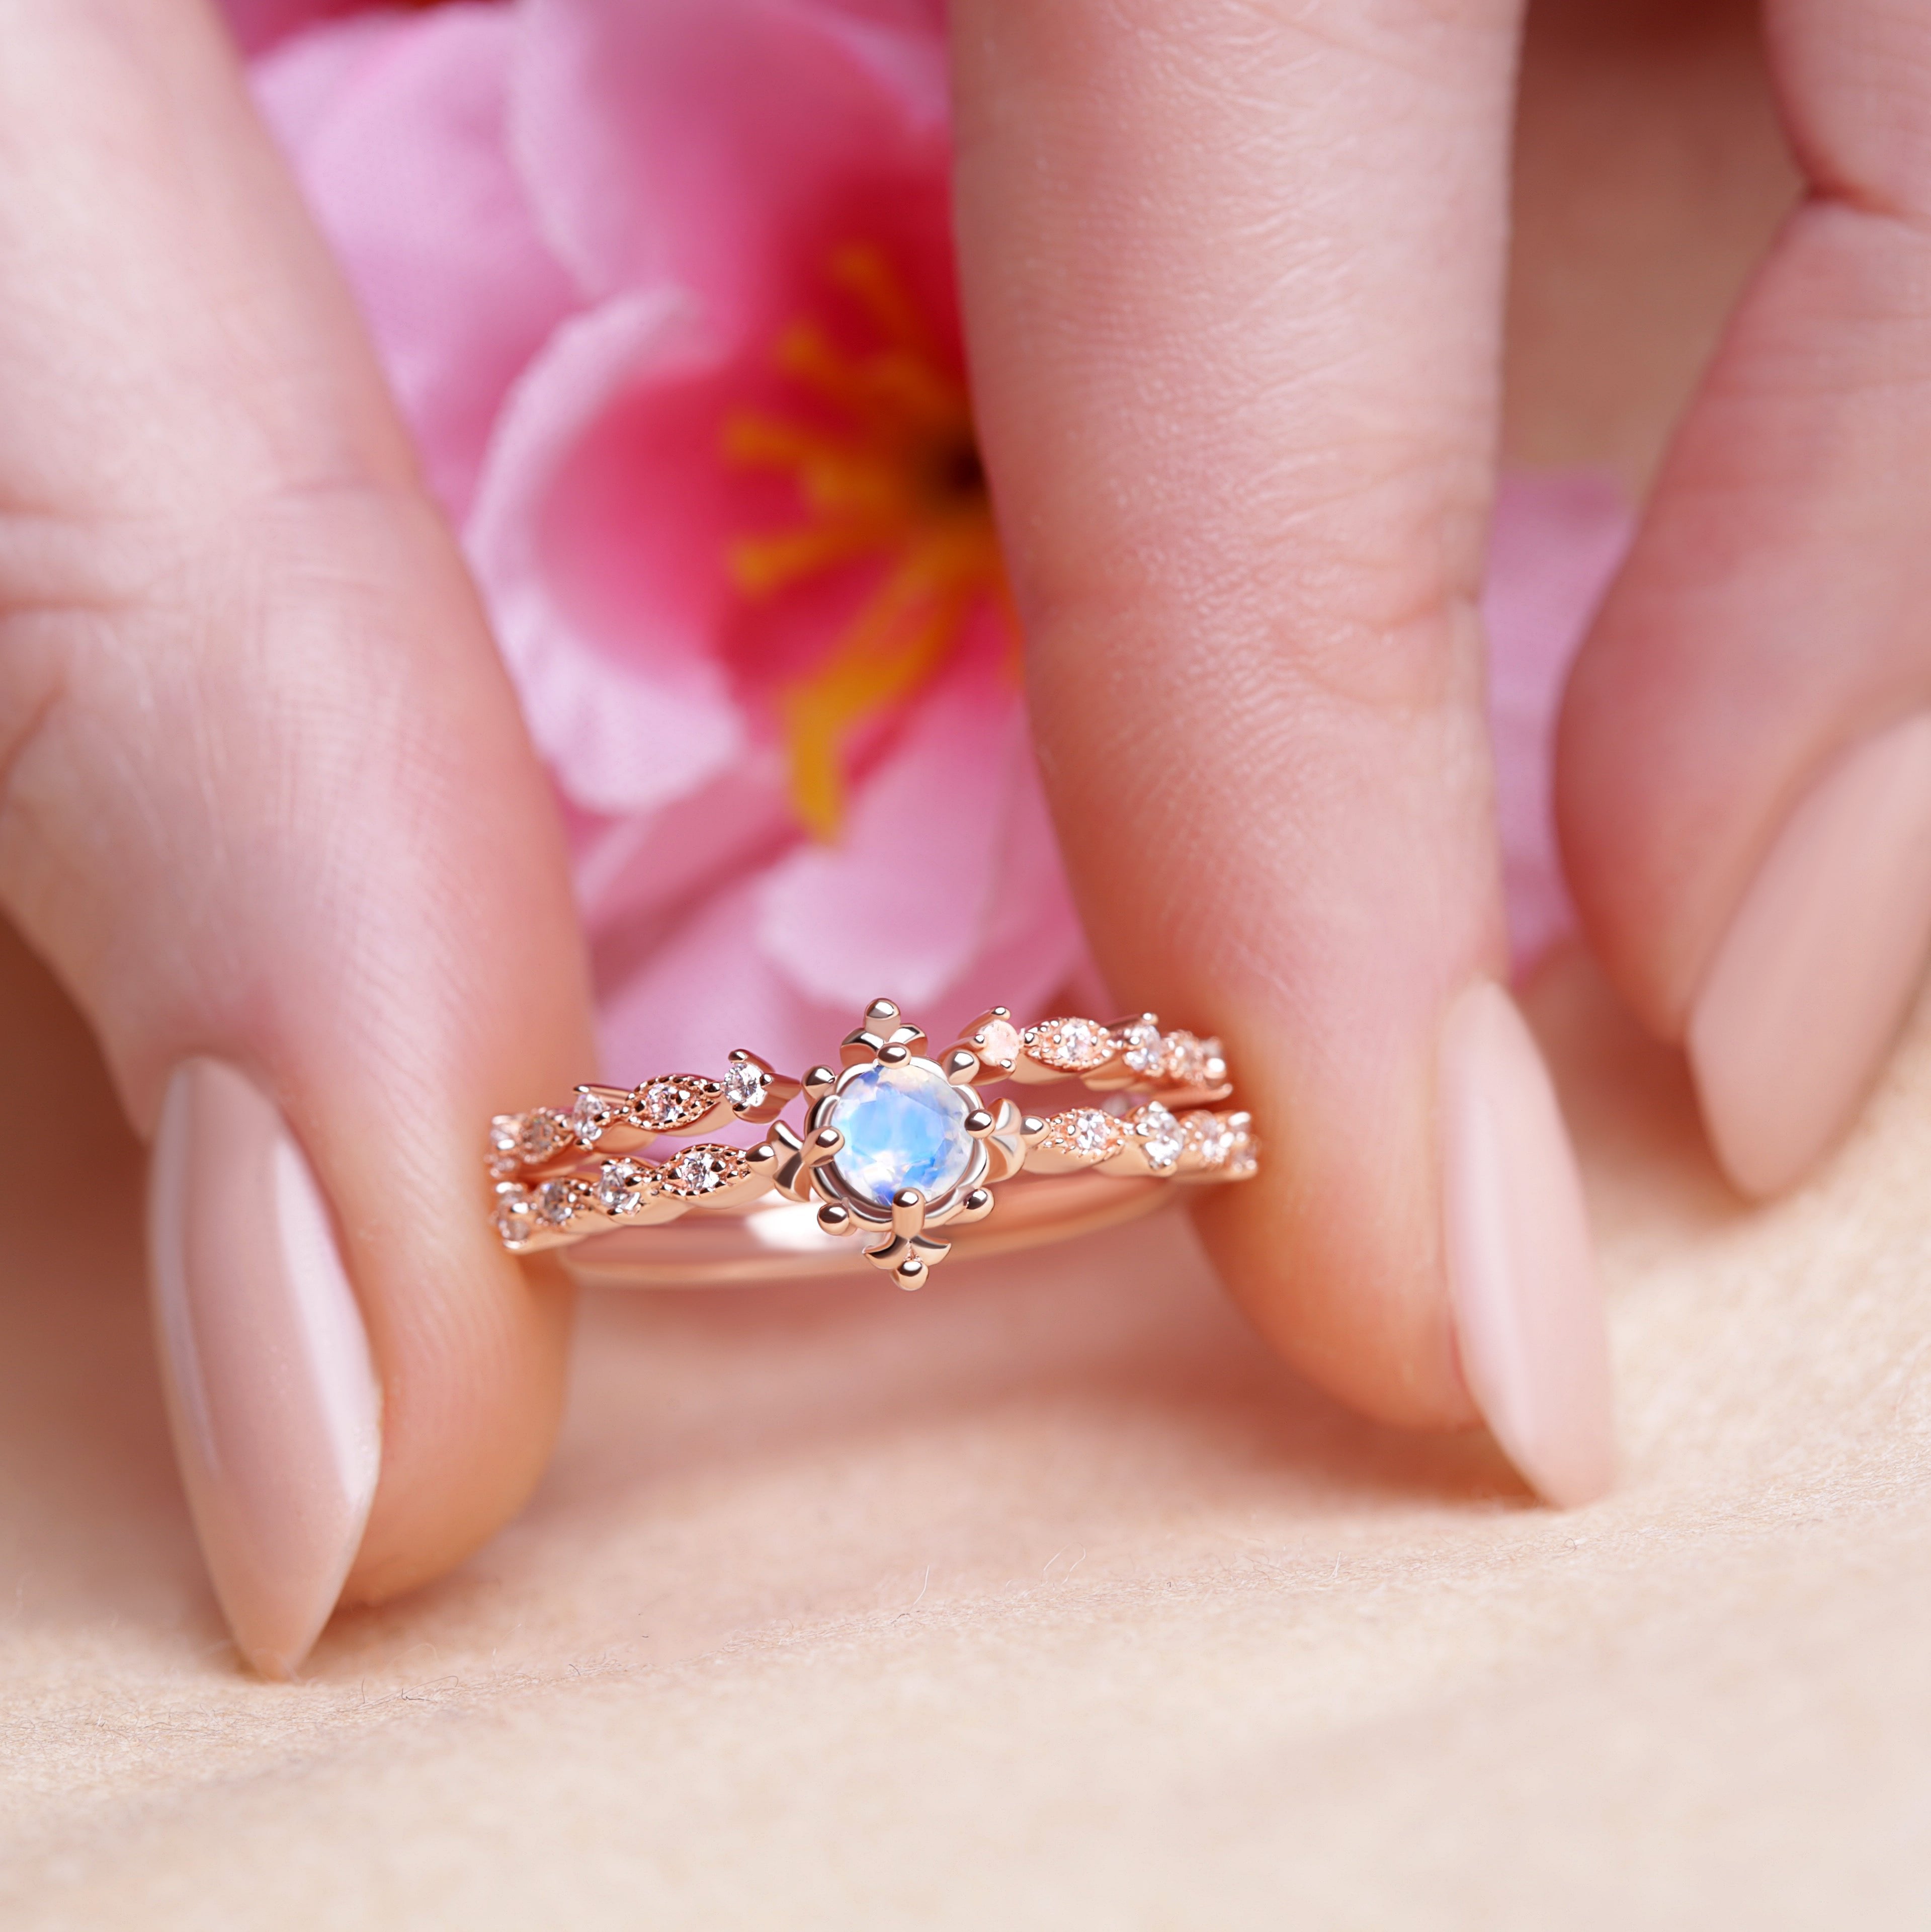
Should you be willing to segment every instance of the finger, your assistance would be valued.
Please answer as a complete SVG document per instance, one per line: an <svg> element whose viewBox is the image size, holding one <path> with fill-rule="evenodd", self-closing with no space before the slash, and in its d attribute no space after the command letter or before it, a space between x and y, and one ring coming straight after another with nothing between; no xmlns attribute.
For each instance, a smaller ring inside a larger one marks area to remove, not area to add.
<svg viewBox="0 0 1931 1932"><path fill-rule="evenodd" d="M1559 804L1567 858L1590 934L1625 993L1657 1031L1686 1042L1716 1151L1740 1188L1766 1195L1798 1180L1854 1119L1921 977L1931 931L1931 554L1924 542L1931 505L1931 15L1906 0L1775 0L1766 14L1774 71L1809 189L1744 300L1675 442L1636 547L1573 676L1561 740Z"/></svg>
<svg viewBox="0 0 1931 1932"><path fill-rule="evenodd" d="M1222 1268L1265 1334L1303 1370L1379 1416L1432 1426L1470 1422L1471 1394L1525 1472L1552 1496L1580 1497L1607 1480L1606 1377L1571 1160L1539 1058L1507 998L1475 600L1491 484L1514 9L1501 0L1255 8L1219 0L1040 7L973 0L953 8L959 100L958 225L976 398L1028 650L1040 754L1090 932L1116 993L1225 1035L1268 1147L1261 1178L1204 1210L1202 1223Z"/></svg>
<svg viewBox="0 0 1931 1932"><path fill-rule="evenodd" d="M447 1568L492 1531L526 1495L547 1453L560 1395L565 1298L556 1283L506 1258L487 1227L478 1161L489 1114L551 1096L589 1064L585 986L553 809L453 546L429 505L344 297L260 133L212 19L187 0L2 0L0 11L0 900L90 1016L132 1119L151 1136L157 1326L186 1483L217 1591L243 1651L267 1671L294 1669L337 1598L382 1597Z"/></svg>

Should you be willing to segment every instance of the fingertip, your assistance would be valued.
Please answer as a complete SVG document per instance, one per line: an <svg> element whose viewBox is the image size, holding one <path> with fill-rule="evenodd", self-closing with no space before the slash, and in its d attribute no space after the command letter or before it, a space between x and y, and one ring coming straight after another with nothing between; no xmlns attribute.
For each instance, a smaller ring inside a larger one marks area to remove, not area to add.
<svg viewBox="0 0 1931 1932"><path fill-rule="evenodd" d="M475 1306L459 1317L472 1330L463 1352L466 1372L459 1384L431 1393L412 1420L420 1450L408 1462L388 1464L340 1597L346 1605L385 1603L448 1572L478 1550L523 1508L548 1465L563 1413L574 1286L563 1266L552 1256L518 1260L501 1252L489 1238L466 1278L459 1268L454 1279L475 1290Z"/></svg>
<svg viewBox="0 0 1931 1932"><path fill-rule="evenodd" d="M1441 1276L1441 1243L1426 1050L1417 1055L1405 1093L1381 1088L1368 1068L1335 1096L1318 1090L1318 1066L1302 1064L1299 1092L1290 1092L1280 1053L1259 1056L1233 1048L1233 1064L1257 1075L1240 1094L1264 1126L1266 1156L1255 1179L1203 1199L1193 1210L1205 1247L1229 1288L1265 1340L1297 1371L1366 1415L1394 1427L1433 1430L1467 1429L1481 1420L1460 1372Z"/></svg>
<svg viewBox="0 0 1931 1932"><path fill-rule="evenodd" d="M382 1393L357 1298L345 1270L331 1214L309 1162L275 1103L256 1082L228 1063L197 1056L183 1062L169 1082L154 1144L149 1183L149 1249L156 1338L178 1464L214 1586L239 1649L262 1675L286 1677L301 1663L333 1610L371 1509L381 1458Z"/></svg>

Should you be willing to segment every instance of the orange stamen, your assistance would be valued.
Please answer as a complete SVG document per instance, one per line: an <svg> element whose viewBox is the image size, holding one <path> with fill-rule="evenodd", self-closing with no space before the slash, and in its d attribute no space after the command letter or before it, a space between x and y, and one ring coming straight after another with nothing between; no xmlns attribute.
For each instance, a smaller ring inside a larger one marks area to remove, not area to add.
<svg viewBox="0 0 1931 1932"><path fill-rule="evenodd" d="M1011 615L991 512L979 474L968 400L898 278L877 249L856 245L837 251L830 272L883 340L877 350L848 355L810 322L787 328L777 346L778 366L844 419L839 433L748 412L733 416L724 426L724 452L730 460L791 475L806 517L792 529L745 536L730 547L733 582L748 596L767 595L840 566L872 558L884 566L880 582L822 662L781 693L778 706L786 742L793 808L814 837L835 838L844 818L847 748L861 727L910 698L941 666L976 607L989 596Z"/></svg>

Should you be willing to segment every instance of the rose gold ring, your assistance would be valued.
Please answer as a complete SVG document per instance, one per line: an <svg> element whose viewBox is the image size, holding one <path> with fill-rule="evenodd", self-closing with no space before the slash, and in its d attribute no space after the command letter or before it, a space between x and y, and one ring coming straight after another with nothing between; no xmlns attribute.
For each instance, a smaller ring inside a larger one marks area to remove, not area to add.
<svg viewBox="0 0 1931 1932"><path fill-rule="evenodd" d="M1021 1028L1004 1007L990 1010L937 1054L892 1001L877 999L841 1046L838 1070L822 1065L791 1079L752 1053L734 1051L722 1078L664 1075L631 1088L580 1085L571 1107L496 1116L488 1138L494 1227L508 1249L523 1254L577 1244L568 1264L584 1277L647 1286L700 1286L842 1270L867 1261L913 1289L948 1252L989 1254L1045 1243L1132 1219L1173 1198L1170 1184L1240 1181L1256 1172L1259 1149L1247 1113L1214 1110L1233 1090L1219 1042L1162 1028L1151 1013L1111 1023L1060 1017ZM1006 1080L1022 1086L1078 1082L1102 1100L1047 1114L982 1098L980 1089ZM713 1132L733 1123L766 1126L764 1139L749 1147L705 1141L648 1158L656 1143ZM801 1093L808 1103L801 1132L778 1117Z"/></svg>

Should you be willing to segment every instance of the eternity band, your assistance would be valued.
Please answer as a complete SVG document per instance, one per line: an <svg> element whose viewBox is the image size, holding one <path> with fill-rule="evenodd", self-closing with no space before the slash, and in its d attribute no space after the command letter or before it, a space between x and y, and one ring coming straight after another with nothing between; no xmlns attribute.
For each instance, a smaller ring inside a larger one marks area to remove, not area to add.
<svg viewBox="0 0 1931 1932"><path fill-rule="evenodd" d="M495 1230L518 1255L573 1244L572 1270L589 1279L646 1286L696 1286L841 1270L866 1261L914 1289L949 1252L990 1254L1062 1238L1134 1218L1172 1198L1169 1184L1236 1182L1255 1173L1259 1150L1248 1114L1215 1108L1233 1090L1219 1041L1163 1029L1150 1012L1109 1023L1062 1017L1021 1028L1004 1007L991 1009L939 1054L891 1000L878 999L841 1046L838 1069L820 1064L796 1080L742 1049L731 1053L722 1079L672 1073L627 1088L583 1084L569 1108L497 1115L490 1126L488 1159ZM1100 1102L1037 1113L980 1090L1005 1080L1023 1087L1078 1082ZM754 1146L706 1140L649 1159L657 1142L714 1132L734 1123L767 1127ZM801 1132L778 1117L801 1092L808 1104Z"/></svg>

